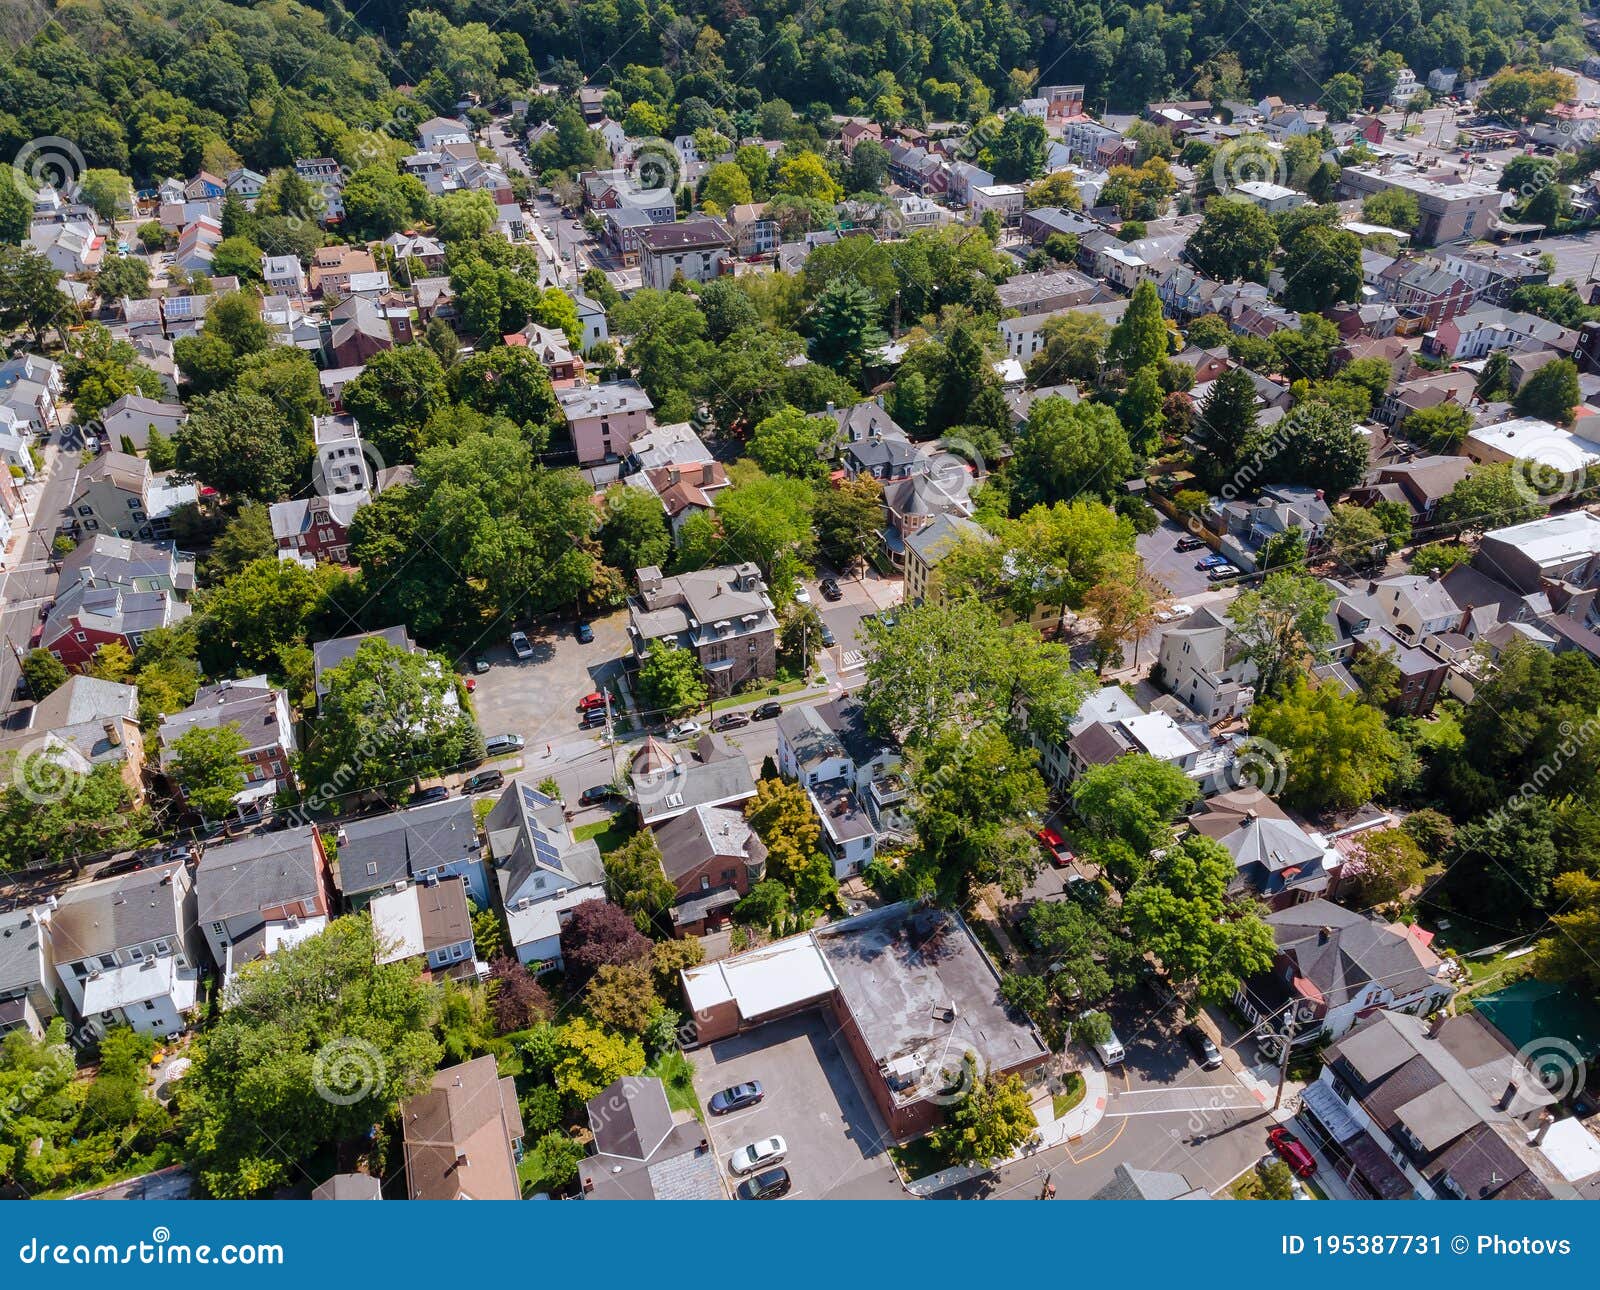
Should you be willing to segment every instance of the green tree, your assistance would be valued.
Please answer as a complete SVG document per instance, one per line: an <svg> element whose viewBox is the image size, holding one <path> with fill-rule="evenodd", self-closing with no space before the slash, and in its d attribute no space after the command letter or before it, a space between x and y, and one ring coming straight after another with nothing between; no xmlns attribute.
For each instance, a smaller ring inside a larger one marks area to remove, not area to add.
<svg viewBox="0 0 1600 1290"><path fill-rule="evenodd" d="M104 260L94 279L94 291L104 300L143 300L150 296L150 271L147 261L131 256L116 256Z"/></svg>
<svg viewBox="0 0 1600 1290"><path fill-rule="evenodd" d="M1194 782L1177 766L1144 754L1130 754L1105 764L1089 767L1073 784L1071 804L1093 833L1106 840L1121 840L1137 854L1145 855L1170 843L1174 820L1196 800L1197 792Z"/></svg>
<svg viewBox="0 0 1600 1290"><path fill-rule="evenodd" d="M347 411L359 422L363 435L386 462L397 463L416 459L416 434L432 415L450 403L445 374L436 354L427 346L410 345L383 351L369 359L362 372L344 387L340 397Z"/></svg>
<svg viewBox="0 0 1600 1290"><path fill-rule="evenodd" d="M647 713L659 719L672 720L704 707L710 694L700 660L694 653L664 639L651 641L639 670L639 692Z"/></svg>
<svg viewBox="0 0 1600 1290"><path fill-rule="evenodd" d="M812 325L811 355L814 359L830 367L848 380L859 382L862 370L876 363L878 351L887 339L877 321L877 307L870 293L853 276L833 279L815 301Z"/></svg>
<svg viewBox="0 0 1600 1290"><path fill-rule="evenodd" d="M1125 372L1134 373L1165 358L1168 353L1168 329L1154 281L1143 279L1135 288L1121 319L1111 331L1106 350L1107 360L1119 364Z"/></svg>
<svg viewBox="0 0 1600 1290"><path fill-rule="evenodd" d="M623 846L607 854L604 861L607 899L630 914L640 931L647 932L664 916L676 899L676 892L662 870L661 856L653 833L646 830L634 834Z"/></svg>
<svg viewBox="0 0 1600 1290"><path fill-rule="evenodd" d="M707 173L700 194L702 204L725 214L734 206L749 203L754 199L748 176L740 166L732 161L714 164Z"/></svg>
<svg viewBox="0 0 1600 1290"><path fill-rule="evenodd" d="M29 331L36 347L44 345L44 332L48 327L65 325L68 303L59 286L62 276L44 256L30 249L0 245L0 328L7 330L23 328Z"/></svg>
<svg viewBox="0 0 1600 1290"><path fill-rule="evenodd" d="M1353 233L1321 224L1309 224L1290 241L1285 239L1285 252L1281 266L1286 283L1282 298L1287 306L1298 311L1319 312L1339 302L1358 299L1362 282L1360 241Z"/></svg>
<svg viewBox="0 0 1600 1290"><path fill-rule="evenodd" d="M1277 230L1266 213L1252 202L1228 197L1218 197L1208 201L1202 222L1186 248L1189 258L1206 273L1219 280L1229 282L1241 279L1264 282L1271 257L1277 246Z"/></svg>
<svg viewBox="0 0 1600 1290"><path fill-rule="evenodd" d="M1283 690L1306 662L1318 660L1334 638L1326 619L1335 599L1332 590L1314 577L1282 571L1269 574L1258 588L1242 591L1226 612L1242 652L1258 669L1257 692L1269 698Z"/></svg>
<svg viewBox="0 0 1600 1290"><path fill-rule="evenodd" d="M826 431L831 429L831 423L826 419L809 415L788 404L756 425L746 445L747 454L769 475L785 475L800 479L819 480L827 474L827 466L821 452Z"/></svg>
<svg viewBox="0 0 1600 1290"><path fill-rule="evenodd" d="M263 396L241 391L229 391L206 395L192 403L190 416L177 432L175 444L179 468L226 494L270 503L287 494L300 466L290 430L277 408Z"/></svg>
<svg viewBox="0 0 1600 1290"><path fill-rule="evenodd" d="M64 665L47 650L35 647L22 659L21 672L28 685L29 695L36 700L42 699L66 683L69 675Z"/></svg>
<svg viewBox="0 0 1600 1290"><path fill-rule="evenodd" d="M1409 414L1401 423L1400 428L1403 434L1440 452L1452 454L1474 427L1473 415L1465 406L1452 402L1444 402Z"/></svg>
<svg viewBox="0 0 1600 1290"><path fill-rule="evenodd" d="M1197 409L1196 431L1205 450L1196 460L1197 471L1210 489L1217 491L1230 482L1235 482L1247 448L1255 437L1258 420L1255 386L1248 372L1241 366L1234 366L1217 378Z"/></svg>
<svg viewBox="0 0 1600 1290"><path fill-rule="evenodd" d="M1340 504L1333 507L1324 535L1337 559L1349 569L1369 569L1382 563L1389 551L1389 534L1379 516L1371 509L1349 504Z"/></svg>
<svg viewBox="0 0 1600 1290"><path fill-rule="evenodd" d="M973 1056L965 1055L961 1069L944 1072L950 1087L964 1090L949 1112L945 1123L929 1134L932 1145L944 1158L968 1165L987 1165L1008 1156L1037 1133L1038 1125L1031 1108L1030 1094L1019 1075L982 1075Z"/></svg>
<svg viewBox="0 0 1600 1290"><path fill-rule="evenodd" d="M1421 220L1417 197L1404 189L1390 188L1370 195L1363 201L1363 218L1368 222L1409 233L1414 231Z"/></svg>
<svg viewBox="0 0 1600 1290"><path fill-rule="evenodd" d="M1518 478L1514 463L1494 463L1480 466L1457 482L1438 505L1437 516L1440 521L1464 530L1488 531L1541 510L1527 484Z"/></svg>
<svg viewBox="0 0 1600 1290"><path fill-rule="evenodd" d="M339 784L347 791L384 787L392 794L402 794L408 784L462 766L481 753L481 740L470 715L458 705L453 672L435 655L410 653L378 636L364 640L352 656L322 675L322 706L305 755L306 779L313 784Z"/></svg>
<svg viewBox="0 0 1600 1290"><path fill-rule="evenodd" d="M1540 367L1525 379L1513 396L1513 407L1524 416L1536 417L1560 424L1570 421L1574 409L1581 399L1576 365L1571 359L1557 359Z"/></svg>
<svg viewBox="0 0 1600 1290"><path fill-rule="evenodd" d="M880 543L883 525L882 486L873 478L864 475L855 479L842 481L836 486L819 490L814 507L813 518L820 553L837 568L848 571L858 562L867 560Z"/></svg>
<svg viewBox="0 0 1600 1290"><path fill-rule="evenodd" d="M1069 311L1049 318L1040 331L1041 349L1027 364L1028 381L1035 386L1044 386L1068 380L1094 381L1099 377L1102 359L1111 331L1099 315Z"/></svg>
<svg viewBox="0 0 1600 1290"><path fill-rule="evenodd" d="M1387 785L1395 772L1397 748L1380 712L1333 684L1314 686L1303 676L1297 676L1278 698L1259 703L1251 712L1251 734L1280 749L1288 768L1283 797L1292 804L1306 810L1356 807L1374 799Z"/></svg>
<svg viewBox="0 0 1600 1290"><path fill-rule="evenodd" d="M1354 856L1345 861L1341 881L1354 881L1360 904L1366 908L1397 900L1421 881L1428 858L1410 835L1398 828L1367 831L1357 836Z"/></svg>
<svg viewBox="0 0 1600 1290"><path fill-rule="evenodd" d="M372 1124L390 1121L403 1099L425 1089L442 1053L430 1030L435 1005L415 959L379 965L372 923L366 916L337 919L323 932L249 965L238 977L230 1005L188 1047L191 1066L178 1086L179 1120L198 1181L206 1194L220 1199L262 1196L292 1179L295 1161L309 1159L324 1147L366 1137Z"/></svg>
<svg viewBox="0 0 1600 1290"><path fill-rule="evenodd" d="M245 765L240 756L249 744L235 723L217 727L194 727L176 739L170 747L172 774L182 789L184 800L205 819L215 821L226 819L234 813L234 797L246 787Z"/></svg>
<svg viewBox="0 0 1600 1290"><path fill-rule="evenodd" d="M35 860L58 862L74 856L135 846L152 834L148 808L135 808L117 763L97 763L84 775L46 748L7 754L9 760L0 767L0 778L7 782L0 792L0 864L14 868Z"/></svg>
<svg viewBox="0 0 1600 1290"><path fill-rule="evenodd" d="M659 498L649 491L619 483L607 490L599 536L605 563L631 574L644 566L663 566L672 552L671 533Z"/></svg>
<svg viewBox="0 0 1600 1290"><path fill-rule="evenodd" d="M1217 1001L1231 997L1241 980L1270 969L1277 951L1273 933L1253 907L1232 905L1226 894L1235 876L1235 860L1221 843L1197 834L1168 849L1127 896L1124 908L1134 945L1156 956L1171 982L1202 1000Z"/></svg>
<svg viewBox="0 0 1600 1290"><path fill-rule="evenodd" d="M555 1087L569 1105L575 1105L594 1097L617 1079L642 1073L646 1064L643 1046L638 1038L608 1033L582 1017L576 1017L556 1029L557 1059L554 1068Z"/></svg>
<svg viewBox="0 0 1600 1290"><path fill-rule="evenodd" d="M1017 437L1011 470L1013 506L1024 509L1032 505L1074 500L1080 496L1112 498L1135 470L1135 458L1126 432L1114 411L1104 405L1072 402L1054 395L1039 400L1030 407L1028 419Z"/></svg>

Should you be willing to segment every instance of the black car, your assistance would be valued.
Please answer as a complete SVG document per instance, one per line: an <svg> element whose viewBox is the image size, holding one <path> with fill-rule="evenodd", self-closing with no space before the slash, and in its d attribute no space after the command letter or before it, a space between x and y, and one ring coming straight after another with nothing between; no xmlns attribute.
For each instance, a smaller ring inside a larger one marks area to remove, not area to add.
<svg viewBox="0 0 1600 1290"><path fill-rule="evenodd" d="M730 712L717 717L710 725L713 730L718 731L741 728L750 724L750 718L747 714L738 712Z"/></svg>
<svg viewBox="0 0 1600 1290"><path fill-rule="evenodd" d="M589 729L604 726L606 722L607 712L603 706L586 710L580 718L580 728Z"/></svg>
<svg viewBox="0 0 1600 1290"><path fill-rule="evenodd" d="M717 1092L709 1099L708 1108L713 1115L722 1115L754 1105L762 1101L764 1097L764 1091L759 1081L748 1081Z"/></svg>
<svg viewBox="0 0 1600 1290"><path fill-rule="evenodd" d="M821 629L821 641L824 647L831 648L836 644L836 637L830 628L824 623Z"/></svg>
<svg viewBox="0 0 1600 1290"><path fill-rule="evenodd" d="M792 1186L791 1176L785 1167L780 1166L751 1177L740 1184L737 1190L738 1199L755 1200L764 1200L780 1198L788 1194Z"/></svg>
<svg viewBox="0 0 1600 1290"><path fill-rule="evenodd" d="M1183 1037L1202 1067L1207 1070L1214 1070L1220 1068L1223 1062L1222 1056L1217 1046L1207 1034L1197 1025L1191 1023L1183 1028Z"/></svg>
<svg viewBox="0 0 1600 1290"><path fill-rule="evenodd" d="M819 585L819 590L825 599L832 602L842 599L842 592L836 580L830 577L822 579Z"/></svg>
<svg viewBox="0 0 1600 1290"><path fill-rule="evenodd" d="M419 806L446 800L449 795L449 788L444 785L433 785L421 790L411 797L408 803L409 806Z"/></svg>
<svg viewBox="0 0 1600 1290"><path fill-rule="evenodd" d="M1176 541L1175 550L1179 552L1187 552L1197 550L1206 545L1202 539L1192 536L1186 536Z"/></svg>
<svg viewBox="0 0 1600 1290"><path fill-rule="evenodd" d="M504 774L498 768L475 773L462 782L461 792L464 796L502 787L504 783Z"/></svg>
<svg viewBox="0 0 1600 1290"><path fill-rule="evenodd" d="M601 804L611 800L619 796L616 789L609 785L595 785L583 790L579 798L579 806L589 806Z"/></svg>
<svg viewBox="0 0 1600 1290"><path fill-rule="evenodd" d="M760 704L752 710L751 717L755 720L764 720L776 718L782 714L782 704L774 700L770 700Z"/></svg>

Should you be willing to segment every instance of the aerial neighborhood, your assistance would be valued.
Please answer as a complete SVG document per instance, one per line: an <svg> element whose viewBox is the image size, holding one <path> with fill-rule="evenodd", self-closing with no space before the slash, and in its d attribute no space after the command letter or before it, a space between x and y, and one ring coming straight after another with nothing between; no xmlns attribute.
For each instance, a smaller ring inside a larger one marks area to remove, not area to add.
<svg viewBox="0 0 1600 1290"><path fill-rule="evenodd" d="M259 1199L1600 1199L1600 141L1600 22L1513 3L1469 21L1448 10L1384 34L1321 11L1284 20L1289 52L1249 47L1199 11L990 8L937 23L890 4L760 20L737 7L520 6L510 15L386 6L343 27L311 8L229 6L194 32L171 0L133 0L126 23L70 10L1 69L0 397L0 1197Z"/></svg>

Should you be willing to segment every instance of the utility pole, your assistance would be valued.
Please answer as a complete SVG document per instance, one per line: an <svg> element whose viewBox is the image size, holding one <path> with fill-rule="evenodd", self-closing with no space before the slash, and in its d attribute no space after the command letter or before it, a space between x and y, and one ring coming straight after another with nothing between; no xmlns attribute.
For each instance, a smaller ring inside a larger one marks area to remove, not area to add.
<svg viewBox="0 0 1600 1290"><path fill-rule="evenodd" d="M1287 1070L1290 1052L1298 1024L1298 1010L1292 1002L1286 1010L1284 1026L1284 1030L1280 1038L1279 1071L1273 1106L1274 1111L1280 1108L1287 1076Z"/></svg>

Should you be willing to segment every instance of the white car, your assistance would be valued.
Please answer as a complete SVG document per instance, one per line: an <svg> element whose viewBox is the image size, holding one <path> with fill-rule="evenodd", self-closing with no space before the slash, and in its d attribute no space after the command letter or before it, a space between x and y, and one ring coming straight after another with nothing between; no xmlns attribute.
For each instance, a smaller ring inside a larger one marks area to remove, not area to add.
<svg viewBox="0 0 1600 1290"><path fill-rule="evenodd" d="M525 660L533 656L533 651L528 638L525 633L519 630L512 633L510 639L510 645L516 657L520 660Z"/></svg>
<svg viewBox="0 0 1600 1290"><path fill-rule="evenodd" d="M733 1153L729 1162L730 1171L737 1175L748 1174L781 1163L786 1157L786 1144L782 1136L776 1136L741 1147Z"/></svg>
<svg viewBox="0 0 1600 1290"><path fill-rule="evenodd" d="M1175 603L1157 613L1156 617L1159 622L1166 623L1185 618L1193 614L1194 610L1192 606L1182 603Z"/></svg>
<svg viewBox="0 0 1600 1290"><path fill-rule="evenodd" d="M673 724L667 731L667 737L671 740L680 740L699 735L703 730L700 722L693 720L687 720Z"/></svg>
<svg viewBox="0 0 1600 1290"><path fill-rule="evenodd" d="M795 588L794 597L796 603L809 606L812 602L809 592L803 584L797 583Z"/></svg>

